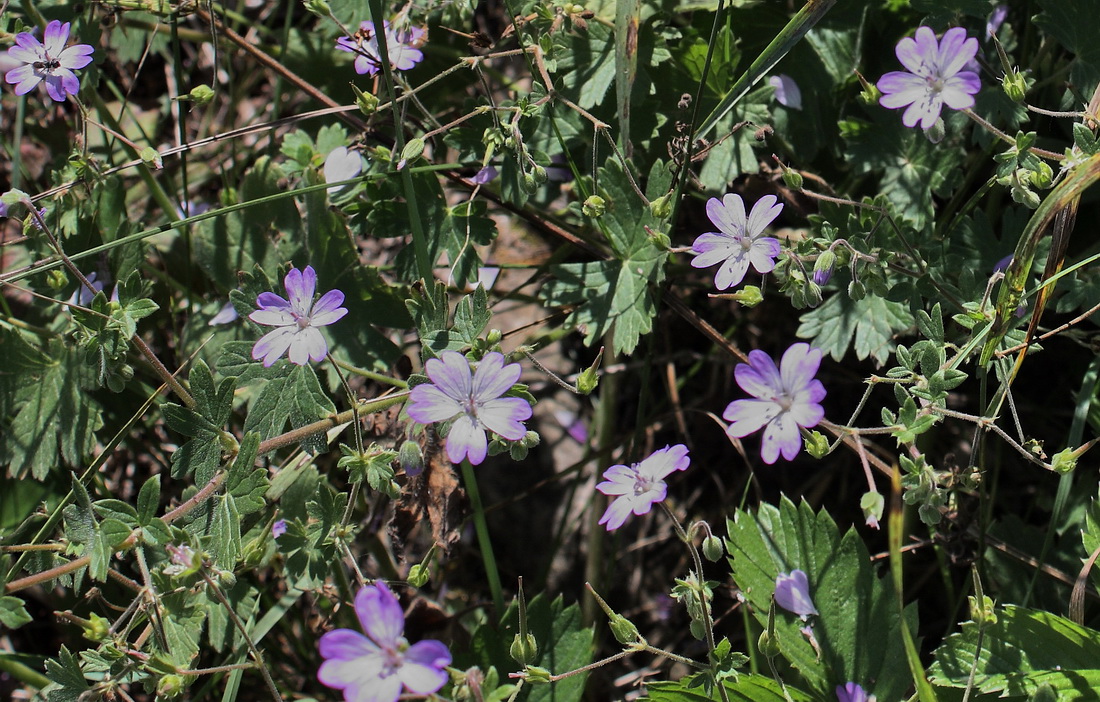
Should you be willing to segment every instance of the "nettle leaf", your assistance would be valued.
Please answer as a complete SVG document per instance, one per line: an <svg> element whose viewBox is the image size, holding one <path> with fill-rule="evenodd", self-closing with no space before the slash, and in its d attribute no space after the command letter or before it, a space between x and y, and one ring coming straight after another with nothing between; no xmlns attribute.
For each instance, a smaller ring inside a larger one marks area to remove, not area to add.
<svg viewBox="0 0 1100 702"><path fill-rule="evenodd" d="M527 602L527 627L538 643L539 654L531 664L545 668L555 673L577 670L592 661L593 630L583 625L580 607L576 603L566 607L560 596L552 600L540 594ZM474 632L471 650L463 660L470 665L478 664L484 669L494 666L501 670L513 670L517 666L509 654L509 646L518 631L518 606L514 603L509 606L498 628L485 623ZM551 685L542 685L525 688L516 699L522 702L541 702L553 700L576 700L582 697L587 674L579 674L559 681Z"/></svg>
<svg viewBox="0 0 1100 702"><path fill-rule="evenodd" d="M853 528L842 534L826 511L815 513L805 501L797 506L784 496L778 508L764 503L755 514L740 510L727 523L729 537L726 542L733 578L760 625L766 625L777 575L801 568L808 576L811 598L820 614L810 620L820 655L799 629L805 624L795 615L777 608L776 628L782 655L801 673L807 687L818 694L832 698L834 688L849 681L873 682L873 689L866 690L882 699L901 699L912 682L906 666L897 664L905 658L895 592L889 576L878 578L872 568L868 551ZM905 616L911 631L916 629L916 605L907 606Z"/></svg>
<svg viewBox="0 0 1100 702"><path fill-rule="evenodd" d="M95 448L95 433L102 425L100 405L86 389L96 385L90 375L93 371L84 362L82 354L56 344L51 346L49 353L56 360L48 365L30 364L27 381L16 393L14 404L19 408L10 424L3 428L4 441L0 443L0 464L7 464L9 476L23 477L29 474L41 481L60 463L75 467Z"/></svg>
<svg viewBox="0 0 1100 702"><path fill-rule="evenodd" d="M226 492L234 498L236 508L242 517L260 510L266 505L265 497L269 484L266 469L254 467L261 438L255 433L248 433L241 441L237 456L230 470L226 483Z"/></svg>
<svg viewBox="0 0 1100 702"><path fill-rule="evenodd" d="M173 453L171 458L173 478L180 478L193 474L197 482L204 483L214 476L220 464L221 458L221 449L220 442L213 439L213 435L207 435L203 437L191 439Z"/></svg>
<svg viewBox="0 0 1100 702"><path fill-rule="evenodd" d="M914 319L907 306L871 294L856 302L843 293L832 296L819 307L802 315L797 337L811 340L811 344L827 353L837 360L841 360L851 346L860 360L872 356L879 365L884 364L890 357L895 347L894 336L914 325Z"/></svg>
<svg viewBox="0 0 1100 702"><path fill-rule="evenodd" d="M750 674L741 674L736 681L727 681L725 685L728 698L731 702L810 702L813 697L789 685L783 688L773 679L764 675ZM701 686L693 686L690 681L682 680L677 682L665 681L646 683L646 699L655 702L711 702L724 699L717 689L712 690L710 696L706 694Z"/></svg>
<svg viewBox="0 0 1100 702"><path fill-rule="evenodd" d="M1082 690L1100 690L1100 632L1077 624L1051 613L1010 605L996 613L997 622L986 626L979 651L977 646L979 628L975 622L963 623L961 632L949 636L935 652L935 660L929 669L931 680L938 685L957 688L966 687L976 666L974 681L978 691L985 693L998 693L1003 697L1032 695L1041 685L1050 685L1061 699L1080 699Z"/></svg>
<svg viewBox="0 0 1100 702"><path fill-rule="evenodd" d="M335 413L335 406L321 388L313 369L310 365L298 366L283 360L276 364L280 369L281 375L270 380L264 385L249 412L244 427L245 432L257 432L262 439L269 439L281 433L288 422L296 429ZM312 453L322 452L326 445L326 436L322 433L303 440L301 446Z"/></svg>
<svg viewBox="0 0 1100 702"><path fill-rule="evenodd" d="M551 279L542 288L543 299L551 306L576 306L566 323L585 328L585 343L590 345L613 329L613 342L616 353L632 353L642 335L651 332L658 305L650 286L662 282L667 252L651 242L646 226L660 233L664 225L637 196L617 161L609 160L606 166L600 169L600 185L606 193L609 207L601 222L615 255L612 260L551 265ZM672 177L659 159L650 171L647 195L651 199L664 195Z"/></svg>
<svg viewBox="0 0 1100 702"><path fill-rule="evenodd" d="M196 403L196 410L199 414L208 419L213 426L220 428L227 422L232 410L233 393L235 389L236 378L232 377L225 378L215 389L213 376L208 365L201 359L196 359L188 378L191 393Z"/></svg>
<svg viewBox="0 0 1100 702"><path fill-rule="evenodd" d="M33 620L26 610L23 602L20 598L12 596L0 596L0 624L9 629L16 629Z"/></svg>

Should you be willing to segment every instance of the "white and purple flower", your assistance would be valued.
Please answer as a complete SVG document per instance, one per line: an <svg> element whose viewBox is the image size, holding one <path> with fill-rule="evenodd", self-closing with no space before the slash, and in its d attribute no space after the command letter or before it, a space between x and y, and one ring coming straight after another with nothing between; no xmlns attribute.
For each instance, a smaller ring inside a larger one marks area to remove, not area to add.
<svg viewBox="0 0 1100 702"><path fill-rule="evenodd" d="M775 259L780 253L780 241L771 237L761 237L762 233L780 213L783 208L774 195L766 195L756 202L747 217L743 199L738 194L728 193L722 199L712 198L706 204L707 215L720 232L708 232L701 235L693 242L692 250L697 256L690 262L694 268L704 268L722 263L715 276L715 283L718 289L723 290L739 284L744 278L750 264L758 273L767 273L775 268Z"/></svg>
<svg viewBox="0 0 1100 702"><path fill-rule="evenodd" d="M361 155L356 151L351 151L344 146L339 146L330 151L326 157L323 167L323 173L326 183L335 183L349 180L356 177L362 172L363 164ZM334 195L339 193L353 184L336 185L328 188L328 194Z"/></svg>
<svg viewBox="0 0 1100 702"><path fill-rule="evenodd" d="M423 54L417 47L423 44L428 31L419 27L412 27L402 30L397 30L386 20L384 26L389 61L392 68L398 70L409 70L422 60ZM370 21L360 22L360 30L352 37L341 37L337 39L336 49L357 55L354 64L357 74L375 75L381 68L381 57L374 23Z"/></svg>
<svg viewBox="0 0 1100 702"><path fill-rule="evenodd" d="M325 358L328 350L327 342L318 328L336 322L348 312L341 305L345 295L339 290L330 290L314 303L313 299L316 288L316 273L310 265L303 270L291 269L283 281L289 300L270 292L261 293L256 300L259 308L248 316L256 324L278 327L260 338L253 347L252 359L263 359L264 366L270 366L286 352L291 363L304 366L309 360L319 361Z"/></svg>
<svg viewBox="0 0 1100 702"><path fill-rule="evenodd" d="M446 350L436 359L428 359L424 369L432 383L418 385L412 389L407 410L409 416L417 423L452 422L446 441L447 456L453 464L467 458L473 466L483 462L487 454L486 428L511 442L522 439L527 432L522 422L532 417L532 408L526 400L516 397L503 397L519 379L522 369L518 363L505 364L503 355L498 352L487 353L478 364L475 372L471 373L469 361L461 353Z"/></svg>
<svg viewBox="0 0 1100 702"><path fill-rule="evenodd" d="M789 574L781 573L777 576L774 594L775 601L778 606L797 615L805 622L810 615L817 615L818 613L811 599L807 574L799 568Z"/></svg>
<svg viewBox="0 0 1100 702"><path fill-rule="evenodd" d="M70 31L70 23L53 20L47 24L42 41L29 32L21 32L15 36L16 45L9 48L6 55L20 65L8 70L5 77L6 82L15 86L14 91L17 95L25 95L41 83L45 83L46 92L54 102L65 102L68 95L76 95L80 89L79 80L73 71L87 66L92 60L93 47L86 44L76 44L66 47Z"/></svg>
<svg viewBox="0 0 1100 702"><path fill-rule="evenodd" d="M639 463L630 465L613 465L604 474L604 481L597 485L596 489L606 495L615 497L599 521L609 531L619 528L630 514L641 515L648 513L654 505L664 500L667 493L665 478L673 472L687 469L690 464L687 447L683 443L657 450Z"/></svg>
<svg viewBox="0 0 1100 702"><path fill-rule="evenodd" d="M903 124L908 127L919 125L924 130L930 129L939 117L944 105L955 110L970 108L975 104L974 96L981 88L979 75L972 70L964 70L977 53L978 39L967 36L965 29L958 27L947 30L939 42L930 27L922 26L917 29L914 37L905 37L896 45L896 55L907 71L895 71L882 75L876 86L883 94L879 101L882 106L890 109L907 108L903 115Z"/></svg>
<svg viewBox="0 0 1100 702"><path fill-rule="evenodd" d="M781 453L786 460L793 460L803 444L798 429L816 426L824 417L824 411L820 403L826 395L826 390L820 381L813 378L821 363L822 352L804 343L796 343L787 349L778 368L770 356L761 350L750 351L748 364L738 364L735 370L735 378L739 386L755 398L735 400L728 405L722 416L730 423L726 433L731 437L742 438L760 429L764 429L761 451L762 461L772 465Z"/></svg>
<svg viewBox="0 0 1100 702"><path fill-rule="evenodd" d="M802 110L802 97L800 89L796 82L789 76L785 74L777 74L769 77L769 83L774 89L774 96L777 102L785 107L798 110Z"/></svg>
<svg viewBox="0 0 1100 702"><path fill-rule="evenodd" d="M403 636L404 615L398 599L383 582L361 588L355 598L354 607L364 634L350 629L338 629L325 633L320 640L320 653L325 660L318 672L318 679L326 686L342 690L347 702L397 702L405 689L416 695L426 696L436 692L448 681L449 676L445 669L453 660L446 646L438 640L424 640L410 646Z"/></svg>

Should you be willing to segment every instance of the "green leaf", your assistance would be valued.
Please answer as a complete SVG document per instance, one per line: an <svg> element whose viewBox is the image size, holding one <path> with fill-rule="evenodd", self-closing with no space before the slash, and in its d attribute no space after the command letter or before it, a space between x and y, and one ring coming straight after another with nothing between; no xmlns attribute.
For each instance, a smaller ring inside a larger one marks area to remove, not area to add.
<svg viewBox="0 0 1100 702"><path fill-rule="evenodd" d="M1075 56L1070 71L1070 79L1076 86L1093 86L1100 78L1100 43L1095 40L1100 34L1100 16L1096 11L1096 4L1088 0L1041 0L1038 4L1044 11L1033 19L1036 25L1051 36Z"/></svg>
<svg viewBox="0 0 1100 702"><path fill-rule="evenodd" d="M657 305L651 286L663 281L667 252L654 245L645 229L646 225L659 232L664 226L639 199L617 161L611 160L600 170L600 183L606 193L610 206L601 221L615 256L612 260L551 265L551 280L541 289L544 300L551 306L576 306L567 323L583 328L586 333L585 343L591 345L613 329L613 342L616 353L632 353L641 336L652 331ZM665 194L671 177L661 161L657 161L649 173L649 198Z"/></svg>
<svg viewBox="0 0 1100 702"><path fill-rule="evenodd" d="M131 505L120 500L112 499L103 499L94 503L93 508L97 515L102 518L112 518L127 524L137 524L138 517L136 509Z"/></svg>
<svg viewBox="0 0 1100 702"><path fill-rule="evenodd" d="M335 412L335 406L323 391L311 366L297 366L281 360L278 364L281 375L270 380L263 386L246 419L244 432L256 432L265 440L280 434L289 420L294 429L323 418ZM314 454L323 451L326 445L325 434L321 434L303 440L301 446Z"/></svg>
<svg viewBox="0 0 1100 702"><path fill-rule="evenodd" d="M0 417L5 417L11 414L18 402L19 390L34 383L51 365L51 358L31 345L18 330L6 327L0 327L0 351L3 355L5 362L0 370Z"/></svg>
<svg viewBox="0 0 1100 702"><path fill-rule="evenodd" d="M20 598L12 596L0 596L0 624L10 629L16 629L23 625L34 619L27 613L23 602Z"/></svg>
<svg viewBox="0 0 1100 702"><path fill-rule="evenodd" d="M171 458L172 468L172 477L177 479L189 475L194 475L197 482L204 483L213 477L221 462L221 450L220 443L206 438L196 438L188 441L173 453Z"/></svg>
<svg viewBox="0 0 1100 702"><path fill-rule="evenodd" d="M558 673L579 669L591 661L593 638L592 629L583 625L581 612L577 603L566 607L561 597L550 600L542 593L527 602L527 630L534 635L539 648L538 656L531 664ZM477 663L484 669L494 666L501 670L514 670L516 665L509 655L509 646L518 630L518 608L514 602L503 615L499 629L485 623L475 631L470 653L465 658L472 664ZM517 698L520 702L545 702L553 700L581 700L587 674L578 674L549 685L526 687Z"/></svg>
<svg viewBox="0 0 1100 702"><path fill-rule="evenodd" d="M214 556L216 566L222 569L232 570L241 551L241 538L240 515L237 509L232 495L223 495L218 501L213 524L213 540L211 550Z"/></svg>
<svg viewBox="0 0 1100 702"><path fill-rule="evenodd" d="M729 536L726 545L734 579L760 625L766 626L777 575L801 568L808 576L811 598L820 614L813 618L813 630L820 654L799 630L805 624L796 616L781 609L776 612L776 631L782 655L800 672L809 690L830 698L835 687L850 681L874 681L873 693L880 699L900 699L912 683L907 668L897 663L905 659L897 601L889 576L878 578L872 568L868 552L853 528L842 534L826 511L815 513L805 501L798 505L783 497L779 507L763 504L755 515L739 509L727 524ZM912 631L916 627L916 606L906 608L906 618Z"/></svg>
<svg viewBox="0 0 1100 702"><path fill-rule="evenodd" d="M230 470L226 483L226 490L235 500L236 508L242 517L249 515L263 508L266 504L265 498L269 485L267 468L256 468L255 462L260 441L259 434L249 432L241 441L237 456Z"/></svg>
<svg viewBox="0 0 1100 702"><path fill-rule="evenodd" d="M888 360L895 346L894 339L897 333L913 326L913 317L907 306L900 303L888 301L875 295L869 295L858 301L854 301L844 294L836 294L828 299L821 306L802 315L797 337L811 340L812 345L823 350L837 360L841 360L851 346L860 360L871 357L880 365Z"/></svg>
<svg viewBox="0 0 1100 702"><path fill-rule="evenodd" d="M986 627L981 650L977 649L978 625L973 622L964 623L961 632L949 636L935 652L935 661L929 670L932 681L939 686L965 687L976 664L975 685L981 693L998 693L1002 696L1029 696L1045 683L1059 692L1059 699L1080 699L1081 690L1100 690L1100 632L1084 627L1051 613L1010 605L997 613L997 622Z"/></svg>
<svg viewBox="0 0 1100 702"><path fill-rule="evenodd" d="M101 537L106 545L113 551L117 549L130 535L132 531L131 526L119 520L112 518L106 518L100 524L99 529Z"/></svg>
<svg viewBox="0 0 1100 702"><path fill-rule="evenodd" d="M56 659L47 659L45 675L58 686L49 690L48 697L49 702L80 702L85 694L91 689L84 677L78 661L63 644Z"/></svg>
<svg viewBox="0 0 1100 702"><path fill-rule="evenodd" d="M736 681L727 681L725 686L730 702L810 702L813 697L789 685L785 689L789 697L784 697L784 691L774 679L763 675L749 674L741 674ZM690 682L683 680L677 682L665 681L646 683L647 696L642 699L654 702L713 702L722 700L720 693L715 688L708 697L700 686L692 686Z"/></svg>
<svg viewBox="0 0 1100 702"><path fill-rule="evenodd" d="M159 506L161 490L161 478L159 472L146 480L139 492L137 500L137 515L138 523L142 525L146 525L156 516L156 512Z"/></svg>
<svg viewBox="0 0 1100 702"><path fill-rule="evenodd" d="M71 466L79 465L94 448L96 440L95 433L101 426L100 405L85 388L94 384L88 376L89 370L78 353L54 344L49 352L58 360L48 366L35 366L15 398L19 408L11 424L0 430L5 439L0 444L0 464L7 464L9 476L24 477L29 473L37 480L43 479L62 462Z"/></svg>

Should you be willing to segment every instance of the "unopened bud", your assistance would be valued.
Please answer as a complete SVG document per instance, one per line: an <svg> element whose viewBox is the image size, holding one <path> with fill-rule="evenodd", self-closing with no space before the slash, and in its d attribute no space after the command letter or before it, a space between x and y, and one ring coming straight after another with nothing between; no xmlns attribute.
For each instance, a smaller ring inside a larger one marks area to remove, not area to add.
<svg viewBox="0 0 1100 702"><path fill-rule="evenodd" d="M541 667L527 665L521 676L528 682L536 684L549 684L552 680L552 675L549 670Z"/></svg>
<svg viewBox="0 0 1100 702"><path fill-rule="evenodd" d="M159 170L159 169L163 168L163 163L162 158L156 150L150 147L145 147L139 152L139 156L145 165Z"/></svg>
<svg viewBox="0 0 1100 702"><path fill-rule="evenodd" d="M423 139L419 138L413 138L406 143L402 151L401 156L401 161L413 161L419 158L425 149L425 143Z"/></svg>
<svg viewBox="0 0 1100 702"><path fill-rule="evenodd" d="M195 105L200 107L205 106L211 102L215 95L215 91L209 85L201 84L191 89L187 96L189 100L195 103Z"/></svg>
<svg viewBox="0 0 1100 702"><path fill-rule="evenodd" d="M825 285L831 277L836 260L836 255L832 250L827 250L820 255L815 263L812 276L813 282L819 286Z"/></svg>
<svg viewBox="0 0 1100 702"><path fill-rule="evenodd" d="M731 295L732 299L738 302L742 305L749 308L754 307L760 303L763 299L762 290L757 286L751 285L747 285Z"/></svg>
<svg viewBox="0 0 1100 702"><path fill-rule="evenodd" d="M400 446L398 453L398 460L406 475L413 477L420 474L424 466L423 456L418 442L407 440Z"/></svg>
<svg viewBox="0 0 1100 702"><path fill-rule="evenodd" d="M819 459L823 458L829 453L829 441L824 435L817 431L811 431L805 441L805 446L809 454L813 457Z"/></svg>
<svg viewBox="0 0 1100 702"><path fill-rule="evenodd" d="M407 578L408 584L416 588L420 588L427 584L430 579L430 567L424 564L414 564L410 569Z"/></svg>
<svg viewBox="0 0 1100 702"><path fill-rule="evenodd" d="M501 330L497 329L491 329L486 336L486 341L490 346L498 344L502 341L503 337Z"/></svg>
<svg viewBox="0 0 1100 702"><path fill-rule="evenodd" d="M766 630L760 634L758 641L758 648L761 653L768 658L773 658L780 654L780 649L777 636L771 634Z"/></svg>
<svg viewBox="0 0 1100 702"><path fill-rule="evenodd" d="M1046 162L1040 161L1036 169L1030 170L1029 178L1031 185L1039 189L1047 189L1053 184L1053 173L1052 169Z"/></svg>
<svg viewBox="0 0 1100 702"><path fill-rule="evenodd" d="M666 219L671 215L672 209L672 193L668 193L650 202L650 209L652 214L659 219Z"/></svg>
<svg viewBox="0 0 1100 702"><path fill-rule="evenodd" d="M712 562L717 562L724 556L724 548L720 538L712 534L704 539L702 545L703 556Z"/></svg>
<svg viewBox="0 0 1100 702"><path fill-rule="evenodd" d="M1071 472L1076 469L1078 457L1077 452L1073 449L1067 448L1053 456L1051 464L1054 471L1062 474Z"/></svg>
<svg viewBox="0 0 1100 702"><path fill-rule="evenodd" d="M55 291L61 290L68 283L68 279L64 271L60 269L53 269L47 273L46 279L48 287Z"/></svg>
<svg viewBox="0 0 1100 702"><path fill-rule="evenodd" d="M582 206L582 211L585 216L596 218L600 217L606 212L606 201L601 197L597 195L592 195L586 199Z"/></svg>
<svg viewBox="0 0 1100 702"><path fill-rule="evenodd" d="M532 175L535 181L540 185L546 183L548 180L548 174L546 168L536 164L532 171Z"/></svg>
<svg viewBox="0 0 1100 702"><path fill-rule="evenodd" d="M526 666L538 656L538 647L536 639L533 635L528 633L527 635L516 634L510 647L509 652L511 657L522 666Z"/></svg>
<svg viewBox="0 0 1100 702"><path fill-rule="evenodd" d="M854 301L862 300L866 294L866 289L863 283L858 280L852 280L848 287L848 296Z"/></svg>
<svg viewBox="0 0 1100 702"><path fill-rule="evenodd" d="M1022 72L1017 69L1013 70L1005 74L1002 80L1002 88L1007 96L1014 102L1021 104L1023 103L1028 89L1028 81Z"/></svg>
<svg viewBox="0 0 1100 702"><path fill-rule="evenodd" d="M603 353L602 347L596 358L591 366L580 373L577 379L577 390L580 394L587 395L594 391L599 382L599 376L597 372L602 361Z"/></svg>
<svg viewBox="0 0 1100 702"><path fill-rule="evenodd" d="M866 525L875 529L879 529L879 522L884 513L885 501L881 493L874 491L870 491L862 495L860 502L860 506L864 516Z"/></svg>
<svg viewBox="0 0 1100 702"><path fill-rule="evenodd" d="M163 698L173 698L179 696L186 688L184 676L173 674L162 676L158 682L156 692L158 699Z"/></svg>
<svg viewBox="0 0 1100 702"><path fill-rule="evenodd" d="M803 176L799 172L789 168L784 168L782 175L783 180L786 186L794 190L801 190L803 186L804 180Z"/></svg>
<svg viewBox="0 0 1100 702"><path fill-rule="evenodd" d="M528 173L524 173L521 182L523 190L527 193L531 194L538 190L539 185L534 176Z"/></svg>
<svg viewBox="0 0 1100 702"><path fill-rule="evenodd" d="M362 113L367 116L373 115L377 109L380 100L373 94L364 92L352 83L351 85L352 89L356 96L356 103Z"/></svg>

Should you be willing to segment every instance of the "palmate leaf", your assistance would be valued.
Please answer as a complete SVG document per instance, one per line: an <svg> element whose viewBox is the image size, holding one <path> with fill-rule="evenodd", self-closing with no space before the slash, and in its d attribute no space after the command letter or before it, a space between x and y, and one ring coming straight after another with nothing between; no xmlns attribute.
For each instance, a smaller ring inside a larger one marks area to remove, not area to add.
<svg viewBox="0 0 1100 702"><path fill-rule="evenodd" d="M285 361L280 361L276 364L282 367L281 374L267 381L249 411L244 428L245 433L257 432L262 439L269 439L282 432L288 421L295 429L323 418L335 412L335 407L321 388L313 368L309 365L297 366ZM326 445L325 437L321 434L303 440L301 446L314 454L323 451Z"/></svg>
<svg viewBox="0 0 1100 702"><path fill-rule="evenodd" d="M651 331L658 306L650 285L663 281L666 252L651 241L645 227L661 232L662 224L637 196L617 161L609 160L606 166L600 169L600 185L606 194L609 206L604 218L604 230L616 256L610 260L556 265L551 267L552 279L542 288L543 299L551 306L576 306L569 318L568 324L586 327L585 344L592 344L614 328L613 342L616 353L633 351L642 335ZM650 172L647 196L652 199L665 194L672 178L661 161L657 161Z"/></svg>
<svg viewBox="0 0 1100 702"><path fill-rule="evenodd" d="M983 636L981 651L977 650L978 625L973 622L963 624L962 631L947 638L935 653L935 661L929 669L932 681L938 685L958 688L966 686L976 662L975 688L982 693L1000 693L1003 697L1030 696L1042 685L1048 685L1059 694L1059 699L1085 699L1093 697L1100 686L1100 632L1075 624L1069 620L1047 612L1009 605L997 613L997 622L987 626Z"/></svg>
<svg viewBox="0 0 1100 702"><path fill-rule="evenodd" d="M7 465L9 476L22 477L29 474L41 481L60 463L59 458L72 467L78 465L95 445L95 432L102 425L100 405L86 389L94 386L93 369L86 364L80 354L55 343L47 353L56 360L47 365L32 364L27 380L15 394L13 404L19 408L10 424L0 429L5 438L0 444L0 465Z"/></svg>
<svg viewBox="0 0 1100 702"><path fill-rule="evenodd" d="M1100 16L1096 11L1096 4L1090 0L1040 0L1039 5L1044 11L1035 18L1035 24L1053 37L1075 56L1070 72L1072 84L1080 86L1093 86L1100 77L1100 42L1095 41L1100 32Z"/></svg>
<svg viewBox="0 0 1100 702"><path fill-rule="evenodd" d="M799 629L805 625L797 616L779 609L776 614L776 629L782 655L800 672L808 689L831 699L836 686L855 681L882 700L900 699L912 682L903 662L905 657L901 634L901 621L890 577L877 578L872 568L868 552L853 528L842 534L826 511L815 513L805 501L798 506L785 497L778 508L764 503L755 514L740 510L727 522L729 537L726 542L733 578L761 625L766 625L777 575L801 568L808 576L811 598L820 614L809 618L820 656ZM910 631L916 628L916 605L905 608Z"/></svg>
<svg viewBox="0 0 1100 702"><path fill-rule="evenodd" d="M832 356L835 360L841 360L851 346L860 360L871 357L881 365L887 361L896 345L894 338L898 332L909 328L915 323L907 305L871 295L856 301L844 294L836 294L819 307L802 315L797 337L811 340L811 344Z"/></svg>

